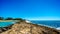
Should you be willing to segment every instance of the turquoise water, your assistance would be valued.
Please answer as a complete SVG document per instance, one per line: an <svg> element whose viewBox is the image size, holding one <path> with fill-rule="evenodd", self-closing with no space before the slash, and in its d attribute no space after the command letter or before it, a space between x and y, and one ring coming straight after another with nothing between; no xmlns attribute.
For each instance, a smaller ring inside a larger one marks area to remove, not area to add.
<svg viewBox="0 0 60 34"><path fill-rule="evenodd" d="M0 22L0 27L6 27L11 25L15 23L11 22Z"/></svg>

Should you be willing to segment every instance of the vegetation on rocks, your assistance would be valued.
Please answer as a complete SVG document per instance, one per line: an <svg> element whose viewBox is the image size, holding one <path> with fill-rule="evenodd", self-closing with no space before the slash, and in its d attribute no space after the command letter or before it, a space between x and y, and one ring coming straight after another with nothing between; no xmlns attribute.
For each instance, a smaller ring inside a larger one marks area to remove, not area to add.
<svg viewBox="0 0 60 34"><path fill-rule="evenodd" d="M9 17L4 20L13 20L13 18Z"/></svg>
<svg viewBox="0 0 60 34"><path fill-rule="evenodd" d="M3 20L5 18L1 17L0 16L0 20Z"/></svg>
<svg viewBox="0 0 60 34"><path fill-rule="evenodd" d="M0 20L14 20L25 21L25 19L19 18L14 18L10 17L4 18L5 17L0 17Z"/></svg>

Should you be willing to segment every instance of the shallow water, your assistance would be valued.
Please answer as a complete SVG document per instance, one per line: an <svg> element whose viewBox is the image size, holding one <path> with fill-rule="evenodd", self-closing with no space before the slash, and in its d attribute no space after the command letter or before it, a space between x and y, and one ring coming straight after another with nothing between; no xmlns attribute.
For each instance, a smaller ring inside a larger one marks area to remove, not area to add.
<svg viewBox="0 0 60 34"><path fill-rule="evenodd" d="M11 25L15 23L11 22L0 22L0 27L6 27Z"/></svg>

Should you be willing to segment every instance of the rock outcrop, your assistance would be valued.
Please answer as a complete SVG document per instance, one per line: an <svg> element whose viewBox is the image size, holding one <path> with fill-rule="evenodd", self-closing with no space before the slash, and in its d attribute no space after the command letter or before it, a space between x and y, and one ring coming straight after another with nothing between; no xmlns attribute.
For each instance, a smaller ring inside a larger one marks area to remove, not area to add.
<svg viewBox="0 0 60 34"><path fill-rule="evenodd" d="M4 32L10 29L11 29L13 24L12 25L5 27L0 27L0 33Z"/></svg>
<svg viewBox="0 0 60 34"><path fill-rule="evenodd" d="M56 29L47 27L34 24L23 22L19 22L21 23L17 23L12 26L12 28L4 32L0 33L1 34L60 34L60 32L57 30Z"/></svg>

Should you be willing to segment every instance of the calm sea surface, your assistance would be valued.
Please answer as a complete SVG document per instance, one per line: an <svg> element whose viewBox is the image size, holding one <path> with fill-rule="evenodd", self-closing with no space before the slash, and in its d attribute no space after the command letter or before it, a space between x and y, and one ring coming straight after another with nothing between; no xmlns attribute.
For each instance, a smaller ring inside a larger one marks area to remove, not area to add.
<svg viewBox="0 0 60 34"><path fill-rule="evenodd" d="M0 27L5 27L9 26L13 24L13 22L0 22Z"/></svg>
<svg viewBox="0 0 60 34"><path fill-rule="evenodd" d="M39 21L35 20L34 21L30 21L34 24L40 24L50 26L56 28L60 27L60 21L41 21L37 20Z"/></svg>

